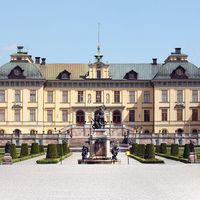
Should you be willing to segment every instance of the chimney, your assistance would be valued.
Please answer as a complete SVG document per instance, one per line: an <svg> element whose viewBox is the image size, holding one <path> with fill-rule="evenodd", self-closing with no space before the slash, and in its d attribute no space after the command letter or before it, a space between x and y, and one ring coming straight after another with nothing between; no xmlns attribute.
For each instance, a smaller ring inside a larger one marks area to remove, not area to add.
<svg viewBox="0 0 200 200"><path fill-rule="evenodd" d="M175 48L175 54L181 54L181 48Z"/></svg>
<svg viewBox="0 0 200 200"><path fill-rule="evenodd" d="M46 63L46 58L41 58L42 62L41 60L41 65L45 65Z"/></svg>
<svg viewBox="0 0 200 200"><path fill-rule="evenodd" d="M157 65L157 58L152 58L152 65Z"/></svg>
<svg viewBox="0 0 200 200"><path fill-rule="evenodd" d="M17 53L22 53L23 47L24 46L17 46Z"/></svg>
<svg viewBox="0 0 200 200"><path fill-rule="evenodd" d="M40 64L40 57L35 57L35 64Z"/></svg>

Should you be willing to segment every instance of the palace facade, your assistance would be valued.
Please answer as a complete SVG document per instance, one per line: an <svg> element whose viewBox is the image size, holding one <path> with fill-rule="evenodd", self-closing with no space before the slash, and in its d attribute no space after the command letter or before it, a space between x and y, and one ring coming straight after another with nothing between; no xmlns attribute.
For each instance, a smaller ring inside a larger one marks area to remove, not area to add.
<svg viewBox="0 0 200 200"><path fill-rule="evenodd" d="M34 62L32 56L23 51L23 47L18 45L16 53L11 55L10 61L0 67L0 134L35 134L50 133L66 131L68 126L84 126L92 123L96 111L99 106L105 105L105 118L108 126L114 126L123 125L127 127L131 127L135 133L197 133L200 128L200 69L196 66L188 61L188 56L182 53L180 48L176 48L174 52L169 55L163 63L157 63L157 59L154 58L151 63L131 64L122 63L112 64L102 63L102 56L98 47L94 63L84 64L47 64L45 58L36 57Z"/></svg>

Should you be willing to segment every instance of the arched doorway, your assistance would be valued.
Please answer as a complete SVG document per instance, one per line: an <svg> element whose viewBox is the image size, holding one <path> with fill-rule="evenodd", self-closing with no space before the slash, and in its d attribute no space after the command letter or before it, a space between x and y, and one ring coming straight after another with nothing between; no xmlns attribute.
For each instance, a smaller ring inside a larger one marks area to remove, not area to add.
<svg viewBox="0 0 200 200"><path fill-rule="evenodd" d="M177 129L177 134L180 136L182 136L183 132L184 132L183 129Z"/></svg>
<svg viewBox="0 0 200 200"><path fill-rule="evenodd" d="M197 136L198 134L198 133L197 129L193 129L192 132L192 136Z"/></svg>
<svg viewBox="0 0 200 200"><path fill-rule="evenodd" d="M78 110L76 113L76 123L79 125L83 125L85 122L85 114L82 110Z"/></svg>
<svg viewBox="0 0 200 200"><path fill-rule="evenodd" d="M21 130L17 129L16 128L13 132L14 135L15 133L15 136L19 136L21 134Z"/></svg>
<svg viewBox="0 0 200 200"><path fill-rule="evenodd" d="M162 129L162 135L167 135L168 134L168 130L166 129Z"/></svg>
<svg viewBox="0 0 200 200"><path fill-rule="evenodd" d="M114 112L113 110L113 123L120 124L121 122L121 112L119 110L115 110Z"/></svg>

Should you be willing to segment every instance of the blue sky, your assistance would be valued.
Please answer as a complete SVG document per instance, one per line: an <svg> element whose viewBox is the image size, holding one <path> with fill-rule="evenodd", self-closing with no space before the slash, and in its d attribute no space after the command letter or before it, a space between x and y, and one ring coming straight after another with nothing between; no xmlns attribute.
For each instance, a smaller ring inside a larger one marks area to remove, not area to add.
<svg viewBox="0 0 200 200"><path fill-rule="evenodd" d="M200 44L199 40L200 34L200 28L199 24L200 14L200 1L196 0L150 0L88 0L59 0L55 1L45 0L21 0L19 1L7 0L1 2L0 23L1 28L0 41L0 64L8 62L10 54L16 51L16 45L23 45L28 52L34 56L46 57L48 63L86 63L94 61L93 55L96 53L98 21L101 23L100 39L101 45L101 50L104 55L103 61L111 63L147 63L151 62L152 57L157 57L159 62L163 62L166 57L173 51L175 47L181 47L183 52L189 55L189 60L200 67Z"/></svg>

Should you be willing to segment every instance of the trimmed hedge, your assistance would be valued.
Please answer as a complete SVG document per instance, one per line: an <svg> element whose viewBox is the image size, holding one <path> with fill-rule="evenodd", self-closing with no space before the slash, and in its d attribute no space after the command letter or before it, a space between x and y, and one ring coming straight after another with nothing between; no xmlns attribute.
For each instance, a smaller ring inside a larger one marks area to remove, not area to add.
<svg viewBox="0 0 200 200"><path fill-rule="evenodd" d="M189 163L188 159L184 158L181 158L177 156L175 156L164 154L156 153L156 155L167 158L172 160L179 161L185 163Z"/></svg>
<svg viewBox="0 0 200 200"><path fill-rule="evenodd" d="M154 145L152 144L147 144L145 150L145 159L155 159L155 154Z"/></svg>
<svg viewBox="0 0 200 200"><path fill-rule="evenodd" d="M31 148L31 149L30 153L33 154L38 154L39 152L39 147L38 143L32 143Z"/></svg>
<svg viewBox="0 0 200 200"><path fill-rule="evenodd" d="M44 146L43 145L39 145L39 152L42 153L44 152Z"/></svg>
<svg viewBox="0 0 200 200"><path fill-rule="evenodd" d="M62 144L57 144L57 155L58 157L63 156L63 151Z"/></svg>
<svg viewBox="0 0 200 200"><path fill-rule="evenodd" d="M34 158L45 154L43 153L39 153L41 154L34 154L23 157L19 158L16 158L12 160L13 163L22 161Z"/></svg>
<svg viewBox="0 0 200 200"><path fill-rule="evenodd" d="M190 144L185 144L184 149L183 158L188 158L190 153L190 146L189 148Z"/></svg>
<svg viewBox="0 0 200 200"><path fill-rule="evenodd" d="M57 149L57 145L55 144L48 144L47 149L46 159L47 158L57 158L58 156Z"/></svg>
<svg viewBox="0 0 200 200"><path fill-rule="evenodd" d="M130 152L131 154L135 154L136 155L137 154L137 150L138 144L137 143L133 143L131 149L130 147Z"/></svg>
<svg viewBox="0 0 200 200"><path fill-rule="evenodd" d="M17 158L16 145L15 144L11 144L11 152L10 152L12 159L13 159Z"/></svg>
<svg viewBox="0 0 200 200"><path fill-rule="evenodd" d="M179 154L179 145L177 144L171 144L171 155L174 156L178 156Z"/></svg>
<svg viewBox="0 0 200 200"><path fill-rule="evenodd" d="M21 157L28 156L29 152L28 154L28 144L27 143L23 143L21 146L20 158Z"/></svg>
<svg viewBox="0 0 200 200"><path fill-rule="evenodd" d="M167 154L167 144L166 143L162 143L160 144L159 153L166 154Z"/></svg>
<svg viewBox="0 0 200 200"><path fill-rule="evenodd" d="M160 146L159 145L155 145L155 152L158 153L159 153L159 150Z"/></svg>
<svg viewBox="0 0 200 200"><path fill-rule="evenodd" d="M137 154L136 155L140 157L144 158L145 154L145 144L138 144L137 147Z"/></svg>

